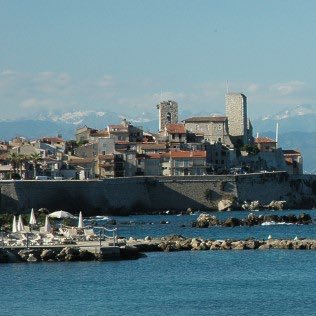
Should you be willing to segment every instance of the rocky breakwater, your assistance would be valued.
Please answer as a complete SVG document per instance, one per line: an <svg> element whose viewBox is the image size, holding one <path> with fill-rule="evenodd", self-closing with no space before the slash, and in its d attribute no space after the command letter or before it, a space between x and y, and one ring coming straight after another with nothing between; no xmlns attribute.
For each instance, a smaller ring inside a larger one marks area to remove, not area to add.
<svg viewBox="0 0 316 316"><path fill-rule="evenodd" d="M205 214L207 213L201 213L197 220L192 223L192 227L205 228L215 226L229 227L242 226L266 225L281 224L289 224L306 225L312 223L312 219L310 215L303 213L297 216L292 214L279 216L274 214L260 215L258 216L252 213L248 214L247 218L241 218L230 217L226 220L222 220L218 219L215 215Z"/></svg>
<svg viewBox="0 0 316 316"><path fill-rule="evenodd" d="M180 235L171 236L153 239L149 238L139 240L129 241L136 248L143 252L156 251L172 252L177 251L196 251L219 250L253 250L260 249L258 250L271 249L283 249L306 250L316 250L316 240L310 239L294 239L296 240L280 239L258 240L257 239L235 240L228 239L222 240L210 240L199 238L186 238Z"/></svg>
<svg viewBox="0 0 316 316"><path fill-rule="evenodd" d="M0 263L9 263L28 262L32 263L39 262L59 262L82 261L95 261L118 260L138 259L143 256L137 248L130 246L124 246L122 247L116 247L116 251L109 251L111 248L105 248L100 251L92 251L78 247L72 247L58 248L54 247L45 249L40 248L24 249L14 249L4 248L0 249Z"/></svg>

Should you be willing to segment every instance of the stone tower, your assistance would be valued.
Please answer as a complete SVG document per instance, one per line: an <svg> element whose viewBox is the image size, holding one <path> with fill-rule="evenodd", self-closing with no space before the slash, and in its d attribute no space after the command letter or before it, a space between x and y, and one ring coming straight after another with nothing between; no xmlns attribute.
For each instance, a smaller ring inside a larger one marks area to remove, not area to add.
<svg viewBox="0 0 316 316"><path fill-rule="evenodd" d="M157 106L158 111L159 109L159 131L163 131L165 128L166 124L174 123L178 123L178 106L177 102L168 100L170 101L161 101Z"/></svg>
<svg viewBox="0 0 316 316"><path fill-rule="evenodd" d="M226 111L226 115L228 119L228 126L229 134L232 138L232 139L235 144L248 144L248 137L247 126L248 122L247 117L247 98L244 94L238 93L228 93L225 95Z"/></svg>

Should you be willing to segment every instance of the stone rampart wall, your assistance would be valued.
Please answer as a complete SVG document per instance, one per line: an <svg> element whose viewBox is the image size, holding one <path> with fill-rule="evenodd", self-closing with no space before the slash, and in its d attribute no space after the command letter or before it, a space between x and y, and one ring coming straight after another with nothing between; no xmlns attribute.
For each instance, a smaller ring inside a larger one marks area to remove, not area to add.
<svg viewBox="0 0 316 316"><path fill-rule="evenodd" d="M140 177L108 179L101 181L0 181L1 195L0 201L1 205L1 212L29 212L30 208L38 208L45 207L51 210L62 209L77 212L81 210L88 214L106 213L111 214L128 214L132 212L145 212L163 210L185 210L189 208L203 210L217 209L218 202L222 199L237 199L241 201L247 201L259 200L263 205L275 200L285 200L295 205L294 201L308 201L316 206L316 176L300 176L290 177L284 172L245 175L226 175L171 177Z"/></svg>

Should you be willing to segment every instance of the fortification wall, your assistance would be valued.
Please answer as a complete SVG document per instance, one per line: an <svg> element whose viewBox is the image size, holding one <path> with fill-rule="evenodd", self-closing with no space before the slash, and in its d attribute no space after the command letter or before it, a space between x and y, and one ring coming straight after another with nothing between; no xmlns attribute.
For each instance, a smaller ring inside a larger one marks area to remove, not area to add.
<svg viewBox="0 0 316 316"><path fill-rule="evenodd" d="M267 204L274 200L288 200L288 207L311 207L316 205L316 176L298 176L290 177L286 172L275 172L273 173L266 173L242 175L225 175L174 177L146 177L116 178L99 181L10 181L0 181L1 194L0 198L1 212L28 212L32 207L37 209L43 207L53 210L62 209L77 212L81 210L87 214L128 214L134 212L147 212L161 210L185 210L189 208L196 210L204 210L217 209L218 202L222 199L236 199L240 201L249 201L258 200L263 204Z"/></svg>

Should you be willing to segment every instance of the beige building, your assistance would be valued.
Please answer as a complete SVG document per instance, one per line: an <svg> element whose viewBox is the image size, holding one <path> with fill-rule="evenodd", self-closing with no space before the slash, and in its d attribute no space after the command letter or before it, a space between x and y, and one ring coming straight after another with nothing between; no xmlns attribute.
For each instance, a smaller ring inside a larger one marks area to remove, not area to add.
<svg viewBox="0 0 316 316"><path fill-rule="evenodd" d="M261 152L272 152L276 150L276 141L270 138L266 137L259 137L255 139L255 143L260 151Z"/></svg>
<svg viewBox="0 0 316 316"><path fill-rule="evenodd" d="M204 139L212 144L218 142L220 142L228 146L233 146L228 133L228 124L227 117L223 116L205 116L201 117L193 117L183 120L186 130L197 135L203 135Z"/></svg>

